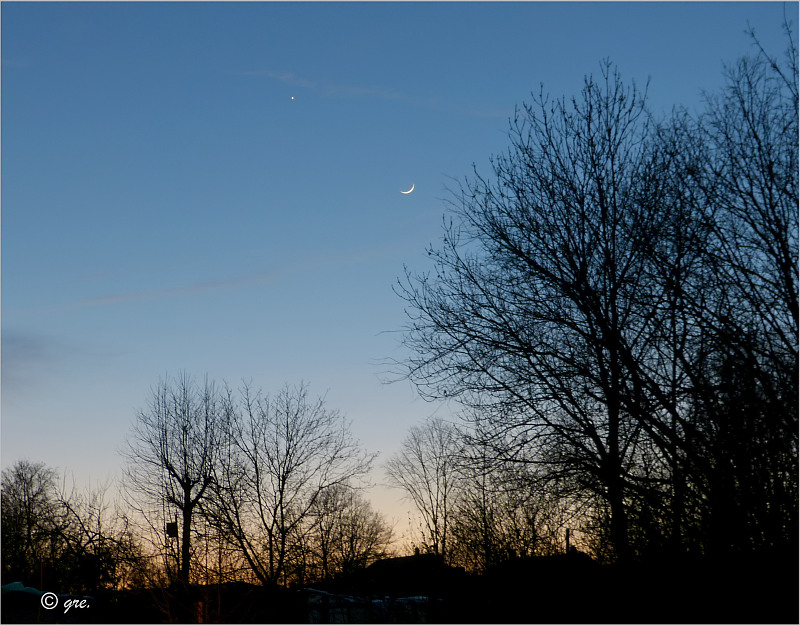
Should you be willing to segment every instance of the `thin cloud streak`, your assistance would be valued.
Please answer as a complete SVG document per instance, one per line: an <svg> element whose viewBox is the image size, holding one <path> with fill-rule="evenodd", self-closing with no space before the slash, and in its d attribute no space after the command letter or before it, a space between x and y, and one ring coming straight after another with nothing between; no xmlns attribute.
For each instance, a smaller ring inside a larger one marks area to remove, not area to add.
<svg viewBox="0 0 800 625"><path fill-rule="evenodd" d="M246 76L262 77L278 81L288 85L313 90L317 90L329 96L337 96L341 95L355 97L372 96L390 100L409 100L408 96L398 91L381 87L369 87L349 85L334 83L318 83L298 76L290 72L279 72L268 70L255 70L253 71L240 71L235 73Z"/></svg>
<svg viewBox="0 0 800 625"><path fill-rule="evenodd" d="M84 299L71 302L66 305L67 308L83 308L166 298L231 288L243 285L265 283L275 279L279 276L272 272L235 278L226 280L199 283L183 286L140 292L121 293Z"/></svg>
<svg viewBox="0 0 800 625"><path fill-rule="evenodd" d="M11 404L15 407L21 406L28 394L37 392L42 379L58 375L68 358L84 348L80 345L71 345L51 336L4 327L0 341L2 350L2 367L0 367L0 377L3 390L2 401L4 408Z"/></svg>
<svg viewBox="0 0 800 625"><path fill-rule="evenodd" d="M298 76L290 72L280 72L269 70L234 71L234 73L243 76L260 77L278 81L288 85L319 92L328 97L372 97L388 101L404 102L413 106L451 113L455 112L470 117L509 118L509 111L477 106L458 107L445 104L437 97L416 97L395 89L382 87L351 85L336 83L318 83Z"/></svg>
<svg viewBox="0 0 800 625"><path fill-rule="evenodd" d="M300 78L289 72L277 72L266 70L257 70L253 71L238 71L233 73L241 75L248 76L263 77L273 79L291 85L311 89L315 89L319 86L315 82Z"/></svg>
<svg viewBox="0 0 800 625"><path fill-rule="evenodd" d="M67 303L65 307L71 309L103 306L183 296L238 287L269 283L283 279L293 273L326 266L348 265L375 261L391 253L391 247L383 247L351 251L346 253L300 259L276 270L240 276L222 280L201 282L187 285L144 291L112 294L78 300Z"/></svg>

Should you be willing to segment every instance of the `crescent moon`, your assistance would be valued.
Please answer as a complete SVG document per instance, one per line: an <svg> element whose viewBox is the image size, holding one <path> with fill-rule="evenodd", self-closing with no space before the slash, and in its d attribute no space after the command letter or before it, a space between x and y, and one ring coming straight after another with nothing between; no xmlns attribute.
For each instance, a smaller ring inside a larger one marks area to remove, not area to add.
<svg viewBox="0 0 800 625"><path fill-rule="evenodd" d="M410 194L414 189L415 184L412 184L412 186L409 190L405 191L401 191L402 194Z"/></svg>

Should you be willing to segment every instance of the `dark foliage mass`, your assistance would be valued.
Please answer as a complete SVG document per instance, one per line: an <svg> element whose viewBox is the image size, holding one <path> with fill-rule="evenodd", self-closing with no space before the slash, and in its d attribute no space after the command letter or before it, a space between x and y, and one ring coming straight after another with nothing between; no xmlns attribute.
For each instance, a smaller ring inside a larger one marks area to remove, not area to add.
<svg viewBox="0 0 800 625"><path fill-rule="evenodd" d="M109 502L101 489L85 493L68 488L64 475L24 459L2 473L2 621L26 622L797 622L798 603L798 52L790 37L785 61L772 60L754 38L755 55L726 68L724 88L707 96L702 113L677 110L664 120L648 113L645 91L625 82L608 62L574 98L552 99L543 92L518 110L510 125L510 148L493 160L490 175L473 174L453 195L441 245L430 248L431 272L407 274L396 287L409 315L403 371L427 399L446 399L463 408L458 424L434 417L414 427L385 466L387 476L420 513L413 556L391 558L392 530L362 495L374 458L354 439L346 419L303 384L268 394L246 383L237 389L184 375L159 381L137 418L125 449L124 502Z"/></svg>

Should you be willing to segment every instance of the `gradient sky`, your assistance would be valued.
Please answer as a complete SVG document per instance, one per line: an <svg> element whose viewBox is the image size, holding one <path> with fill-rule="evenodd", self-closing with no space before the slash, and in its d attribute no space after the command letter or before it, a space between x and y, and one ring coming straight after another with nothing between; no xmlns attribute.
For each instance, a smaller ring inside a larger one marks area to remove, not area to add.
<svg viewBox="0 0 800 625"><path fill-rule="evenodd" d="M398 331L404 322L403 302L391 290L404 265L427 268L426 246L439 240L448 187L470 173L473 162L486 173L490 156L506 149L508 117L541 85L554 96L579 92L585 73L598 73L601 58L615 61L626 80L648 81L650 107L658 114L678 104L699 107L702 89L714 90L722 83L721 66L752 49L745 31L749 22L771 54L783 53L782 19L797 24L797 3L457 3L2 3L2 467L24 457L73 472L78 481L114 479L121 465L118 451L136 414L161 376L181 371L235 384L245 378L268 391L303 380L351 420L354 435L384 459L397 449L408 428L433 413L450 418L455 409L422 402L407 381L387 385L383 360L403 357ZM373 501L378 509L397 517L399 493L376 488Z"/></svg>

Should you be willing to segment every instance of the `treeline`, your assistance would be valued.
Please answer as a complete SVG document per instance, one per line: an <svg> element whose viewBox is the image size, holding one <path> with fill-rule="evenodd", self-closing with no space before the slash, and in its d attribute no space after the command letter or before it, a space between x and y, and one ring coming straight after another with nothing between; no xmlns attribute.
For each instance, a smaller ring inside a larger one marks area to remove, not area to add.
<svg viewBox="0 0 800 625"><path fill-rule="evenodd" d="M798 52L787 26L789 45L783 61L771 58L753 36L755 54L726 68L724 87L706 95L702 112L675 109L665 120L649 114L644 92L623 80L609 63L572 98L552 99L543 92L519 110L510 125L510 148L492 160L491 175L473 174L453 194L441 244L428 249L433 267L427 274L408 271L397 287L409 317L405 341L412 355L401 369L428 399L457 401L465 410L457 429L438 420L414 429L388 466L392 481L406 492L425 518L420 540L455 563L480 569L513 552L544 553L566 548L567 529L582 549L607 562L689 558L734 559L754 554L797 555L798 529Z"/></svg>
<svg viewBox="0 0 800 625"><path fill-rule="evenodd" d="M3 470L0 500L2 504L2 584L17 582L37 588L55 589L65 593L77 593L98 588L136 586L144 582L141 576L147 562L138 537L125 514L106 498L106 489L98 488L93 491L78 491L67 484L66 477L42 463L20 460L9 469Z"/></svg>
<svg viewBox="0 0 800 625"><path fill-rule="evenodd" d="M153 389L149 406L139 413L125 449L126 463L121 492L125 500L106 504L103 489L89 495L66 489L60 475L44 465L22 460L2 474L2 528L3 580L65 593L107 588L166 588L174 585L243 582L288 586L323 581L357 570L386 555L392 539L392 530L363 497L362 488L374 456L362 450L350 433L348 423L338 412L328 409L323 398L312 398L306 385L286 386L271 396L244 384L238 391L207 380L200 384L186 374L162 381Z"/></svg>
<svg viewBox="0 0 800 625"><path fill-rule="evenodd" d="M505 462L494 457L491 448L484 444L472 444L470 432L440 418L429 418L425 423L412 427L399 452L390 457L385 466L389 483L403 491L418 513L418 530L413 533L412 542L421 553L439 553L450 566L460 566L473 573L483 573L510 560L533 556L551 556L571 551L566 543L571 528L577 527L576 514L562 495L542 486L528 465L517 462Z"/></svg>

